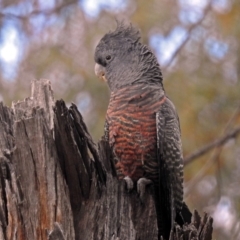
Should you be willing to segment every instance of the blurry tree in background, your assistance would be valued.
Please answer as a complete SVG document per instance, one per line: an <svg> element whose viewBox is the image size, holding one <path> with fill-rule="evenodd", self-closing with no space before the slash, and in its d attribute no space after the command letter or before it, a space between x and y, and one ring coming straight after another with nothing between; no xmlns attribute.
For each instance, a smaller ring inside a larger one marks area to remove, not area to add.
<svg viewBox="0 0 240 240"><path fill-rule="evenodd" d="M218 239L240 239L240 137L238 137L240 122L240 4L239 0L128 0L78 0L2 0L0 4L0 98L5 104L10 105L12 101L20 100L28 95L31 79L46 78L51 80L56 99L63 98L67 103L75 102L85 117L85 121L96 140L100 138L103 133L103 128L109 95L107 86L98 80L94 74L94 49L98 41L107 32L116 28L115 19L126 20L141 29L142 41L150 46L158 57L163 73L165 90L178 109L181 125L184 154L186 162L185 173L185 192L186 200L190 207L209 212L214 218L215 233L214 237ZM190 155L210 143L210 150L203 154L205 149L195 156Z"/></svg>

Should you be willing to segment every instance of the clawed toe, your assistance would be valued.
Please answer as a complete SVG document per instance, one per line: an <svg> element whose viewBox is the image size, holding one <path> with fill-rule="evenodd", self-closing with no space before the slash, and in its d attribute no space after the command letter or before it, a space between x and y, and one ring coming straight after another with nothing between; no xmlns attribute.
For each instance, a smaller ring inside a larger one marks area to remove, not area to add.
<svg viewBox="0 0 240 240"><path fill-rule="evenodd" d="M146 190L146 185L148 185L152 183L153 182L149 179L145 178L140 178L137 182L137 191L139 195L139 197L142 203L144 203L144 199ZM129 193L134 187L134 183L132 179L128 176L127 176L123 178L125 179L124 180L126 184L126 187Z"/></svg>
<svg viewBox="0 0 240 240"><path fill-rule="evenodd" d="M146 189L146 185L148 185L152 183L153 182L149 179L145 178L140 178L137 182L137 191L139 195L139 197L142 203L144 203L144 198Z"/></svg>
<svg viewBox="0 0 240 240"><path fill-rule="evenodd" d="M134 185L133 181L132 180L129 176L126 176L124 179L125 181L128 192L129 192L133 189Z"/></svg>

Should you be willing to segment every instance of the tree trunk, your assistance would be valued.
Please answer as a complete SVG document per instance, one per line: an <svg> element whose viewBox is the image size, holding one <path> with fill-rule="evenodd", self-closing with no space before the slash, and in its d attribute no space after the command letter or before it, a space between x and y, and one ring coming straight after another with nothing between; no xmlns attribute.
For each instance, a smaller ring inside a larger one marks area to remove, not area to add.
<svg viewBox="0 0 240 240"><path fill-rule="evenodd" d="M10 240L14 239L21 240L47 239L56 240L118 240L158 240L158 233L154 201L151 187L147 188L146 198L144 204L141 203L135 190L129 193L125 190L125 184L117 179L108 144L103 139L96 145L93 141L79 112L73 103L68 109L63 100L54 103L53 94L49 80L33 81L31 97L16 103L10 109L0 103L0 240ZM212 231L212 218L206 215L201 219L195 210L193 216L192 223L182 227L176 226L175 230L170 239L211 239Z"/></svg>

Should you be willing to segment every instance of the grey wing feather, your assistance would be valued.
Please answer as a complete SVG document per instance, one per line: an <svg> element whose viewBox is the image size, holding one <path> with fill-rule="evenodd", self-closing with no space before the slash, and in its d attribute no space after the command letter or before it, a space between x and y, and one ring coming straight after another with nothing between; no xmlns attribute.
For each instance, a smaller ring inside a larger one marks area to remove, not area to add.
<svg viewBox="0 0 240 240"><path fill-rule="evenodd" d="M109 125L107 121L108 120L105 120L104 129L104 140L108 142L109 142Z"/></svg>
<svg viewBox="0 0 240 240"><path fill-rule="evenodd" d="M166 198L165 203L166 207L171 214L169 217L171 222L171 230L173 226L177 212L181 211L182 204L183 200L183 164L182 149L180 128L178 116L174 106L170 100L167 97L166 100L162 105L160 111L156 114L157 132L157 137L158 155L160 171L160 195ZM163 196L164 194L169 196Z"/></svg>

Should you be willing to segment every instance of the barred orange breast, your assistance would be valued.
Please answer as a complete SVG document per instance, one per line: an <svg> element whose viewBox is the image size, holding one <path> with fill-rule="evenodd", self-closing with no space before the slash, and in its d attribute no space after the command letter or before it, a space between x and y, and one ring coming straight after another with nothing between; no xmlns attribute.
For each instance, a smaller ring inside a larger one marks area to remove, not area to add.
<svg viewBox="0 0 240 240"><path fill-rule="evenodd" d="M134 86L122 88L110 94L111 95L106 118L109 129L109 142L114 154L114 158L116 161L116 168L119 179L129 176L133 181L137 181L139 178L144 177L152 179L158 179L157 145L156 114L159 110L166 97L161 89L144 85L132 85Z"/></svg>

